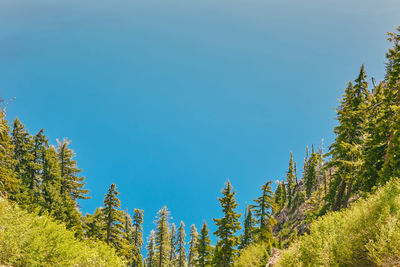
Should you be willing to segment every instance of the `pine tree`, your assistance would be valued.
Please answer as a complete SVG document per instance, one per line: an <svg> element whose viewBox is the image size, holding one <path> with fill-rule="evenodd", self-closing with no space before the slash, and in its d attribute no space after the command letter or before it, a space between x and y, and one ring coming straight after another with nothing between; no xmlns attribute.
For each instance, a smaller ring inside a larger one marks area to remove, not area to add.
<svg viewBox="0 0 400 267"><path fill-rule="evenodd" d="M196 228L194 224L192 224L191 229L190 239L189 246L188 265L188 267L193 267L196 259L197 259L197 252L195 249L197 245L198 239L198 233Z"/></svg>
<svg viewBox="0 0 400 267"><path fill-rule="evenodd" d="M176 227L174 223L171 224L170 235L169 233L170 239L170 257L169 259L172 265L173 264L176 262L176 240L177 232Z"/></svg>
<svg viewBox="0 0 400 267"><path fill-rule="evenodd" d="M19 182L14 171L15 169L16 162L13 156L14 150L12 143L12 140L9 134L9 128L8 123L5 117L5 109L0 108L0 163L0 196L7 196L11 199L15 199L16 195L19 191L20 180Z"/></svg>
<svg viewBox="0 0 400 267"><path fill-rule="evenodd" d="M364 66L362 66L359 75L355 81L354 85L350 82L347 87L340 106L337 111L337 117L339 124L334 130L336 137L335 142L331 145L328 155L333 157L327 166L335 168L335 179L331 184L327 199L333 210L337 210L343 207L347 207L348 201L353 190L355 179L361 172L364 137L364 130L367 117L366 109L368 105L369 93Z"/></svg>
<svg viewBox="0 0 400 267"><path fill-rule="evenodd" d="M226 267L231 266L235 255L237 251L235 248L239 242L239 237L235 235L237 231L241 229L239 219L241 215L236 213L235 209L238 205L235 200L235 193L232 188L232 186L229 181L225 183L225 187L222 191L223 197L219 199L224 215L224 217L220 219L213 219L216 224L218 228L214 233L219 239L216 246L216 252L214 256L214 262L217 266Z"/></svg>
<svg viewBox="0 0 400 267"><path fill-rule="evenodd" d="M267 242L272 243L272 229L271 231L272 224L272 220L271 216L274 204L273 193L271 190L271 185L272 181L268 181L261 187L262 195L258 198L254 200L256 204L252 206L252 207L255 212L255 216L259 224L259 240L263 242Z"/></svg>
<svg viewBox="0 0 400 267"><path fill-rule="evenodd" d="M387 181L392 177L400 177L400 111L400 27L398 27L397 32L389 33L389 37L388 40L394 45L389 50L386 55L388 61L386 64L386 76L385 78L388 95L391 111L388 142L387 149L385 156L385 160L382 173L381 174L381 179L382 183Z"/></svg>
<svg viewBox="0 0 400 267"><path fill-rule="evenodd" d="M122 241L121 239L120 245L119 254L125 258L129 266L133 266L133 265L136 261L135 249L134 240L134 228L132 219L129 214L127 210L122 212L122 216L123 220L122 222L123 226L122 233Z"/></svg>
<svg viewBox="0 0 400 267"><path fill-rule="evenodd" d="M185 243L185 239L186 235L184 227L185 227L185 225L182 220L178 229L177 240L177 262L176 266L179 267L186 267L186 260Z"/></svg>
<svg viewBox="0 0 400 267"><path fill-rule="evenodd" d="M155 235L156 249L156 253L158 264L157 266L160 267L168 266L169 264L169 227L170 213L165 205L160 211L159 209L158 215L156 220L156 224L157 226Z"/></svg>
<svg viewBox="0 0 400 267"><path fill-rule="evenodd" d="M308 198L310 197L313 189L315 188L317 180L317 170L322 162L321 154L317 153L313 151L308 161L306 174L304 180L305 180L306 194Z"/></svg>
<svg viewBox="0 0 400 267"><path fill-rule="evenodd" d="M289 166L286 177L287 187L288 206L290 207L294 193L295 181L294 169L293 154L291 151L290 154Z"/></svg>
<svg viewBox="0 0 400 267"><path fill-rule="evenodd" d="M112 183L104 199L104 207L103 211L104 213L106 237L105 240L106 243L112 245L118 252L121 248L121 237L123 229L123 221L120 201L118 198L119 193L116 188L116 184Z"/></svg>
<svg viewBox="0 0 400 267"><path fill-rule="evenodd" d="M33 157L33 161L31 163L31 175L29 188L32 195L32 203L43 203L42 188L44 163L45 157L45 152L49 146L47 138L44 134L44 129L42 129L34 136L34 143L32 153Z"/></svg>
<svg viewBox="0 0 400 267"><path fill-rule="evenodd" d="M278 185L274 195L274 201L278 210L276 211L280 211L284 206L286 201L286 187L283 181L278 184Z"/></svg>
<svg viewBox="0 0 400 267"><path fill-rule="evenodd" d="M255 220L252 215L252 211L250 207L248 207L250 206L246 207L245 217L244 224L244 230L243 234L241 238L241 242L239 248L241 250L245 248L253 242L255 241L256 228L255 227Z"/></svg>
<svg viewBox="0 0 400 267"><path fill-rule="evenodd" d="M212 256L212 248L210 244L209 232L207 226L206 222L204 222L200 233L198 242L196 248L196 249L198 256L195 262L195 266L202 267L209 267L211 266Z"/></svg>
<svg viewBox="0 0 400 267"><path fill-rule="evenodd" d="M133 234L134 252L135 256L135 260L133 264L134 267L142 267L143 265L143 261L141 253L142 248L143 244L143 210L138 209L134 209L133 222L134 231Z"/></svg>
<svg viewBox="0 0 400 267"><path fill-rule="evenodd" d="M106 221L104 217L104 213L103 208L97 208L94 213L93 215L89 214L87 214L83 217L84 227L84 232L86 237L91 238L98 240L106 240Z"/></svg>
<svg viewBox="0 0 400 267"><path fill-rule="evenodd" d="M150 235L148 239L148 243L146 247L147 252L146 263L146 267L153 267L158 266L156 262L155 255L155 234L154 230L151 230Z"/></svg>
<svg viewBox="0 0 400 267"><path fill-rule="evenodd" d="M83 177L79 177L80 169L78 169L76 161L74 159L75 155L72 149L68 147L71 142L72 141L65 139L61 141L57 140L58 145L57 150L60 163L61 178L62 184L61 191L62 193L66 192L71 196L73 200L82 199L88 199L87 195L89 190L82 188L87 184L83 182L85 178Z"/></svg>
<svg viewBox="0 0 400 267"><path fill-rule="evenodd" d="M12 140L12 144L14 148L14 152L13 154L16 161L15 168L15 172L21 184L20 189L19 197L18 201L22 204L26 204L30 202L30 193L28 190L31 183L32 174L32 166L33 156L32 151L33 145L33 141L29 133L25 128L23 124L16 118L13 123Z"/></svg>

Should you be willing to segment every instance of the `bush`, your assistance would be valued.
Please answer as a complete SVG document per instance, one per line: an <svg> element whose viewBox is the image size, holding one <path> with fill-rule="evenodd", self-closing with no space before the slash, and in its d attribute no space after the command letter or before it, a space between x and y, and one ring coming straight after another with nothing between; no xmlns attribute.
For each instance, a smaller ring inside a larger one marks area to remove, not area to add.
<svg viewBox="0 0 400 267"><path fill-rule="evenodd" d="M97 242L90 240L78 240L74 237L74 233L66 229L64 225L57 223L47 216L39 216L25 211L4 199L0 197L0 265L25 266L125 266L123 260L117 256L114 250L103 242Z"/></svg>
<svg viewBox="0 0 400 267"><path fill-rule="evenodd" d="M393 179L371 196L366 199L360 199L348 209L337 212L331 212L315 221L310 225L310 235L306 235L281 254L276 266L374 266L378 265L391 266L400 266L400 179Z"/></svg>
<svg viewBox="0 0 400 267"><path fill-rule="evenodd" d="M264 243L260 242L262 243L254 243L242 250L240 255L233 265L236 267L265 267L268 261L270 255L271 245Z"/></svg>

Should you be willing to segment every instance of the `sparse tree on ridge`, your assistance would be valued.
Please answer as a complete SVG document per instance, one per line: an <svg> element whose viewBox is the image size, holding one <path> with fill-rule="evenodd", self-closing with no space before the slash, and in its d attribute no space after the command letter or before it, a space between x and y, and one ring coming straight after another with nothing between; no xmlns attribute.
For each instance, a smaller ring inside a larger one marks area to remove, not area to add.
<svg viewBox="0 0 400 267"><path fill-rule="evenodd" d="M237 208L238 204L235 199L235 192L232 187L231 182L230 184L229 180L225 183L225 187L222 191L223 196L222 198L218 198L220 202L224 216L220 219L213 219L219 229L213 233L218 237L218 241L215 250L213 262L218 266L223 267L227 267L232 265L233 259L237 252L236 246L239 244L240 238L236 235L237 231L241 229L239 219L241 215L235 212L236 207Z"/></svg>

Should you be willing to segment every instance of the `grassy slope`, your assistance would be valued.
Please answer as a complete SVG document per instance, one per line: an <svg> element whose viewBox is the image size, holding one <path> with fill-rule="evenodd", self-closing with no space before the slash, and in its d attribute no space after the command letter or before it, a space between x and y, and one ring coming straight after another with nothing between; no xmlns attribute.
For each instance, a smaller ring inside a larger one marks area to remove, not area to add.
<svg viewBox="0 0 400 267"><path fill-rule="evenodd" d="M116 254L114 250L102 242L95 242L91 240L77 240L72 232L65 229L64 225L55 222L47 216L40 216L26 212L17 206L0 197L0 265L25 266L124 266L123 262Z"/></svg>
<svg viewBox="0 0 400 267"><path fill-rule="evenodd" d="M276 266L385 266L400 266L400 179L393 179L375 193L366 199L361 199L356 202L348 209L327 214L311 224L310 229L310 235L302 236L299 241L283 252L278 261Z"/></svg>

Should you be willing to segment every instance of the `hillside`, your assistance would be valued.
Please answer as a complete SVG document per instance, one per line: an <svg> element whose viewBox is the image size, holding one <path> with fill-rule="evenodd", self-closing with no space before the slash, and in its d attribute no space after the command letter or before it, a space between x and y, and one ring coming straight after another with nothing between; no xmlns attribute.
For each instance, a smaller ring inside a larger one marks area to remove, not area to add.
<svg viewBox="0 0 400 267"><path fill-rule="evenodd" d="M365 199L359 199L347 209L337 212L331 212L311 223L310 230L310 234L306 234L288 249L281 254L276 266L363 266L400 266L400 180L397 178L392 180L374 194Z"/></svg>

